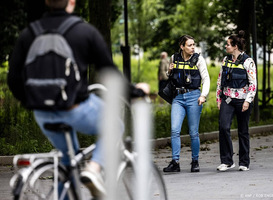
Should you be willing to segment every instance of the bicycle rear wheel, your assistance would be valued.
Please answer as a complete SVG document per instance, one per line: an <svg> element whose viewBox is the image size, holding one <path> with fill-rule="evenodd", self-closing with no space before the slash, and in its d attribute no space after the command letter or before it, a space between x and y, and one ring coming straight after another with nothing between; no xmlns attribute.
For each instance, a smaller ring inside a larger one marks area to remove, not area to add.
<svg viewBox="0 0 273 200"><path fill-rule="evenodd" d="M135 175L135 171L132 165L127 165L122 172L119 178L117 187L118 195L119 199L124 200L134 200L136 190L135 185L136 178ZM167 194L164 181L162 177L160 172L155 164L153 164L152 167L152 172L148 178L147 176L147 180L149 184L150 200L167 200Z"/></svg>
<svg viewBox="0 0 273 200"><path fill-rule="evenodd" d="M34 169L27 181L25 182L19 179L15 190L16 195L15 193L14 199L19 200L39 200L45 199L48 200L53 200L54 198L54 167L53 163L48 163L46 164L42 164ZM67 178L67 173L63 168L59 167L58 172L58 181L59 187L63 188L59 191L59 199L62 194L64 198L66 196L68 196L70 200L71 199L75 199L75 194L73 189L74 188L69 186L70 181ZM62 187L65 183L67 187Z"/></svg>

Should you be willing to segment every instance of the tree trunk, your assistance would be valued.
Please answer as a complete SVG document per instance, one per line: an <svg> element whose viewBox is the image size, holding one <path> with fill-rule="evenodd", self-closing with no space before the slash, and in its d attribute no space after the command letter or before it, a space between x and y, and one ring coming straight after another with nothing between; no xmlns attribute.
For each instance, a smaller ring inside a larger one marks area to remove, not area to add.
<svg viewBox="0 0 273 200"><path fill-rule="evenodd" d="M250 37L252 21L252 15L253 5L248 1L250 0L241 0L238 17L237 22L237 31L244 30L245 32L246 48L246 52L249 56L250 54Z"/></svg>
<svg viewBox="0 0 273 200"><path fill-rule="evenodd" d="M248 3L251 4L251 8L252 18L251 23L252 21L252 43L253 55L253 59L256 65L257 87L257 91L254 100L254 118L257 123L258 123L260 119L259 108L258 88L258 74L257 57L257 53L256 49L257 37L256 20L256 5L255 0L252 0Z"/></svg>
<svg viewBox="0 0 273 200"><path fill-rule="evenodd" d="M109 47L109 48L111 52L111 0L89 0L89 7L90 19L90 23L94 25L100 32L103 36L105 40Z"/></svg>

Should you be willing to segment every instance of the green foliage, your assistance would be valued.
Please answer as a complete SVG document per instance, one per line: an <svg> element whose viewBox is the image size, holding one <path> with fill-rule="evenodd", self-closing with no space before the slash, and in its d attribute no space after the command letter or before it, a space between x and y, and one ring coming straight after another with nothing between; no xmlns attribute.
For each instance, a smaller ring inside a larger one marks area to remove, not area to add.
<svg viewBox="0 0 273 200"><path fill-rule="evenodd" d="M28 153L49 152L53 147L46 137L42 133L40 129L36 123L32 111L27 110L21 106L19 102L15 99L9 90L6 83L7 71L7 65L5 62L4 68L0 68L0 148L0 155L12 155L24 153ZM85 147L91 144L95 141L95 137L89 136L84 135L79 133L79 141L81 146Z"/></svg>
<svg viewBox="0 0 273 200"><path fill-rule="evenodd" d="M20 153L43 152L48 152L53 148L51 144L41 132L34 119L32 112L24 109L12 96L6 84L7 67L3 68L0 68L0 147L0 155L12 155ZM199 129L199 133L214 131L218 130L218 116L219 112L216 105L215 95L217 78L220 70L220 66L208 66L211 82L210 93L205 104L202 111ZM140 61L132 57L131 61L132 81L135 82L146 82L150 84L151 89L151 93L156 94L158 90L157 70L159 62L159 59L148 60L149 54L144 54L144 57ZM157 96L153 101L154 132L155 138L170 137L171 121L170 112L171 114L171 105L165 103ZM271 104L265 108L260 110L260 122L258 123L254 122L253 111L250 122L250 126L269 124L273 124L273 111L272 107L273 103L271 99ZM96 140L96 136L87 136L79 133L79 140L82 147L88 146ZM122 72L122 56L116 53L113 57L115 63ZM183 123L181 134L188 134L187 117ZM262 72L262 66L259 66L258 70L259 80L259 87L261 90ZM128 129L131 129L131 120L127 117L127 122L126 122ZM237 122L235 118L232 124L232 128L237 128ZM126 136L130 131L126 130ZM273 77L271 77L271 82L273 81Z"/></svg>
<svg viewBox="0 0 273 200"><path fill-rule="evenodd" d="M77 13L87 21L89 21L89 10L88 5L89 7L89 1L85 0L78 0L76 1L76 5L75 12Z"/></svg>
<svg viewBox="0 0 273 200"><path fill-rule="evenodd" d="M168 104L155 104L153 107L153 112L155 124L154 129L155 134L157 138L161 138L168 137L170 136L171 124L171 120L170 116L171 106Z"/></svg>
<svg viewBox="0 0 273 200"><path fill-rule="evenodd" d="M263 96L262 90L263 86L263 80L265 80L265 82L266 86L265 84L266 93L265 98L266 96L266 101L268 101L270 96L271 97L272 97L272 90L273 78L272 73L273 75L273 68L271 64L270 71L270 75L271 73L270 80L271 81L269 81L271 85L268 85L268 67L266 67L266 77L263 76L263 67L264 66L260 65L258 67L258 76L259 76L258 80L258 84L259 90L258 97L262 102ZM273 103L273 98L271 98L271 100L270 99L269 103L271 106ZM268 88L270 87L271 89L271 93L270 95Z"/></svg>
<svg viewBox="0 0 273 200"><path fill-rule="evenodd" d="M9 155L14 155L18 153L18 151L16 151L16 149L14 145L11 145L7 143L5 138L1 138L0 136L0 141L1 151L0 155L6 155L4 156Z"/></svg>
<svg viewBox="0 0 273 200"><path fill-rule="evenodd" d="M247 53L250 54L250 47L251 43L250 38L251 33L252 2L245 0L234 1L230 0L176 0L171 1L167 0L157 1L144 0L136 1L132 0L128 1L129 13L129 42L132 46L137 44L145 51L149 51L158 54L163 50L171 54L178 50L178 40L181 35L186 34L192 35L196 40L197 46L201 42L205 42L206 46L202 50L207 52L209 57L213 60L223 58L224 53L224 45L226 37L235 32L242 29L246 32L245 38L247 42L246 47ZM271 13L273 6L272 1L256 1L256 7L258 42L261 46L266 43L270 49L273 47L273 33L271 24L273 19ZM111 36L113 44L124 44L120 41L124 41L123 31L124 23L119 23L114 26L112 30L115 34ZM124 19L121 14L120 22Z"/></svg>
<svg viewBox="0 0 273 200"><path fill-rule="evenodd" d="M10 155L19 153L42 152L48 151L51 147L52 148L47 140L41 132L37 125L31 112L24 109L13 97L9 90L6 88L1 87L1 90L4 90L5 96L4 98L1 98L0 113L0 134L1 142L6 143L0 150L0 155Z"/></svg>
<svg viewBox="0 0 273 200"><path fill-rule="evenodd" d="M150 84L151 89L151 93L156 94L158 90L157 70L159 62L159 55L162 50L167 51L170 55L178 50L178 38L183 34L189 34L195 37L197 44L203 40L208 44L207 49L208 54L212 59L218 57L222 58L224 53L223 49L226 36L234 32L238 23L238 19L241 13L240 6L244 1L218 0L206 0L202 1L196 0L162 0L134 1L128 1L129 9L129 40L131 45L138 44L142 49L146 49L144 57L139 60L132 56L131 62L132 82L146 82ZM3 63L0 68L0 155L9 155L28 152L45 152L53 148L49 142L41 132L34 119L32 112L26 110L13 98L6 84L7 63ZM0 13L2 19L0 37L0 62L7 59L13 47L14 42L20 31L25 26L27 18L24 6L24 1L16 0L1 2ZM218 130L218 111L215 100L216 82L220 68L209 66L208 68L211 80L211 84L210 93L204 106L202 112L200 124L200 132L205 132ZM122 12L122 0L112 0L112 6L112 47L114 55L113 59L122 72L122 57L120 54L120 45L124 44L124 26ZM272 20L270 13L273 4L268 1L263 2L257 1L257 11L258 33L258 40L259 44L266 42L272 49L272 26L268 26ZM170 137L170 114L171 106L166 103L162 103L162 99L155 97L153 107L153 113L155 121L155 137ZM250 126L273 123L273 115L272 108L273 100L271 100L270 105L263 109L260 109L260 121L258 124L251 119ZM89 22L89 3L92 1L80 0L77 3L77 12ZM86 146L95 141L95 137L90 137L85 135L79 134L79 139L82 146ZM258 68L259 79L259 89L262 89L262 66ZM187 122L186 118L182 127L182 134L188 134ZM232 124L232 128L236 128L236 118ZM259 98L262 99L262 93L259 91ZM264 33L268 34L264 42ZM271 76L271 84L273 80L273 76Z"/></svg>
<svg viewBox="0 0 273 200"><path fill-rule="evenodd" d="M2 63L8 59L8 56L11 52L13 48L14 42L18 36L19 33L25 25L26 23L26 14L24 8L24 2L20 0L10 0L8 1L1 1L0 4L0 17L1 21L0 26L0 63Z"/></svg>
<svg viewBox="0 0 273 200"><path fill-rule="evenodd" d="M203 106L200 122L199 131L200 133L214 131L218 130L218 117L219 113L216 102L216 84L220 69L220 64L208 66L208 70L210 75L210 92L206 102ZM132 78L133 82L137 82L142 81L149 83L151 88L151 93L155 94L158 92L157 77L157 70L159 59L148 60L149 54L144 54L144 58L140 62L140 68L138 65L138 61L133 58L131 60L131 64ZM171 118L170 114L171 110L171 105L165 103L161 103L164 101L157 96L153 101L154 128L156 138L166 137L170 137L170 132ZM261 122L257 123L254 121L253 110L250 122L250 126L254 126L273 123L273 109L272 111L273 100L271 100L271 104L264 109L260 109L260 121ZM117 66L121 69L122 63L122 58L120 54L115 54L114 59ZM262 87L262 66L258 66L259 84L259 89L263 88ZM188 134L187 117L183 123L181 133L184 134ZM237 122L236 117L233 121L231 128L233 129L237 127ZM141 71L141 77L139 80L137 74L138 66ZM259 92L259 98L261 98L261 92ZM271 78L271 82L273 82L273 75ZM273 74L273 68L270 69L272 70L271 74Z"/></svg>
<svg viewBox="0 0 273 200"><path fill-rule="evenodd" d="M143 58L139 60L133 57L131 59L131 79L133 83L144 82L146 82L150 84L151 89L151 93L157 93L158 88L158 84L157 75L159 63L159 59L149 60L147 59L148 55L144 54ZM123 64L122 63L122 55L120 54L114 54L113 59L116 66L118 67L120 71L124 71L122 69Z"/></svg>

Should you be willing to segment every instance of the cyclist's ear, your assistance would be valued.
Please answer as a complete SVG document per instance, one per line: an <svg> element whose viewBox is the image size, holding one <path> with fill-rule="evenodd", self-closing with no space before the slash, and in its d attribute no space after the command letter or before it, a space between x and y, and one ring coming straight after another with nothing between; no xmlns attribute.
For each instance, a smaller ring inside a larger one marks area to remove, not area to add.
<svg viewBox="0 0 273 200"><path fill-rule="evenodd" d="M73 13L76 5L76 0L68 0L68 3L66 9L65 9L67 13Z"/></svg>

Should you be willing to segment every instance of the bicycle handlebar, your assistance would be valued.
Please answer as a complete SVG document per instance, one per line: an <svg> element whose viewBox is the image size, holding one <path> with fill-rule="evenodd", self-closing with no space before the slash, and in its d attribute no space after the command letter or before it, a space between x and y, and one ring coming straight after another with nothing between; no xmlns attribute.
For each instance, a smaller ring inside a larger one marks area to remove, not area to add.
<svg viewBox="0 0 273 200"><path fill-rule="evenodd" d="M89 85L87 89L89 93L95 90L98 90L107 91L107 89L104 85L97 83Z"/></svg>
<svg viewBox="0 0 273 200"><path fill-rule="evenodd" d="M103 84L98 83L94 83L94 84L89 85L87 89L89 93L91 93L97 90L105 92L109 91L108 90ZM146 94L143 98L145 102L150 103L151 103L151 100L149 96L147 95ZM121 98L123 102L124 101L128 106L129 104L129 102L123 98Z"/></svg>

